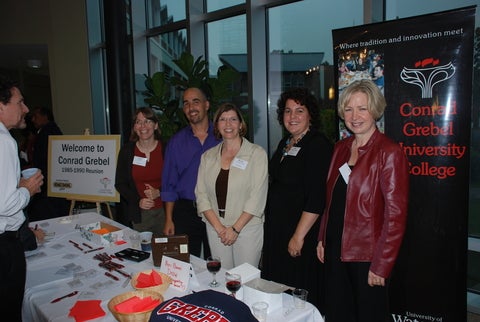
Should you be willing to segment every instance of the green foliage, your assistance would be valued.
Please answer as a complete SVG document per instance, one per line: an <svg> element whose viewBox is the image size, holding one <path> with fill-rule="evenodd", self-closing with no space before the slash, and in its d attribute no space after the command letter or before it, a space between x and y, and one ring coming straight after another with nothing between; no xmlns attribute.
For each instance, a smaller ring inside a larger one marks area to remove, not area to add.
<svg viewBox="0 0 480 322"><path fill-rule="evenodd" d="M171 98L170 87L164 72L158 72L151 77L145 76L146 78L145 83L147 90L143 93L145 102L152 108L157 111L157 116L159 120L159 125L162 136L165 142L187 123L182 110L178 108L178 99L174 98Z"/></svg>
<svg viewBox="0 0 480 322"><path fill-rule="evenodd" d="M146 79L145 84L147 89L143 94L145 98L144 100L149 106L158 111L160 129L165 142L180 129L187 125L187 121L181 108L179 108L182 93L186 89L190 87L202 88L210 98L210 113L214 113L218 105L224 101L231 98L237 94L233 89L233 83L238 79L239 75L236 71L226 66L222 66L218 69L216 77L210 78L207 62L201 56L196 59L190 53L184 52L178 59L172 60L178 68L176 75L170 77L163 72L156 72L152 76L144 75Z"/></svg>
<svg viewBox="0 0 480 322"><path fill-rule="evenodd" d="M338 138L337 129L336 114L336 110L334 109L327 108L323 108L321 109L320 110L320 131L324 133L331 142L334 143L336 142Z"/></svg>

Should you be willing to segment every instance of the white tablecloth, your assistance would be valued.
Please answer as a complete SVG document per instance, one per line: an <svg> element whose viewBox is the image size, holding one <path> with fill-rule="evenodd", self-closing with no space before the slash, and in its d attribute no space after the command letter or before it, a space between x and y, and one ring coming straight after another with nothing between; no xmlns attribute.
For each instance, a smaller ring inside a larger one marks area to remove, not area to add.
<svg viewBox="0 0 480 322"><path fill-rule="evenodd" d="M76 226L102 221L124 229L127 236L132 230L108 218L94 213L83 213L72 217L64 217L30 223L31 226L38 225L50 234L55 233L53 237L42 245L37 250L26 252L27 262L27 277L23 308L23 321L27 322L44 321L75 321L68 314L71 307L79 300L102 300L101 307L106 312L105 316L91 321L113 322L115 319L108 309L107 305L109 300L116 295L133 290L130 283L124 284L126 278L115 272L112 273L118 277L120 281L115 281L104 275L106 271L99 266L100 261L93 259L94 254L105 252L110 255L131 246L128 242L126 244L110 246L98 251L86 254L75 247L72 241L80 245L85 251L89 249L81 244L85 242L94 247L102 246L87 241L81 237L80 231L75 229ZM308 321L323 322L323 318L315 307L308 302L305 309L294 309L292 296L283 293L283 308L271 312L268 316L267 321ZM193 290L207 289L212 276L206 269L204 260L191 255L191 263L200 285ZM154 268L152 257L139 263L127 260L115 262L125 265L124 272L133 273ZM165 300L177 296L183 296L193 291L189 288L184 294L170 287L164 295ZM78 291L77 295L63 299L56 303L49 303L54 299L73 292ZM218 275L224 274L223 268Z"/></svg>

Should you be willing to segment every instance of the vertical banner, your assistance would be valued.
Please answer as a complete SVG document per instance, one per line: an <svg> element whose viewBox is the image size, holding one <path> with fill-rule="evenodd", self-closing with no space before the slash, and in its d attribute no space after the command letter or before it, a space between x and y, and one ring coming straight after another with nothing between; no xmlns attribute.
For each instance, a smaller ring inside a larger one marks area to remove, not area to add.
<svg viewBox="0 0 480 322"><path fill-rule="evenodd" d="M387 107L383 118L378 123L379 128L402 146L409 160L411 181L408 219L406 233L389 285L390 295L391 320L397 322L410 322L434 321L451 322L466 321L466 285L467 231L469 184L469 157L472 93L473 42L475 17L475 6L466 8L369 25L333 30L334 58L338 68L338 92L355 80L364 78L373 79L382 90L387 102ZM341 127L339 133L347 134Z"/></svg>

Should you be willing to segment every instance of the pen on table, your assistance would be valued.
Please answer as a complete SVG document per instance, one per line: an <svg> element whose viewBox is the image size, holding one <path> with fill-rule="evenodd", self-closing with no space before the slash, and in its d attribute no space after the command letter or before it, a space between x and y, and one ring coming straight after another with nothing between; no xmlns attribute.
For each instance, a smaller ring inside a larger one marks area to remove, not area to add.
<svg viewBox="0 0 480 322"><path fill-rule="evenodd" d="M105 272L105 275L117 281L119 280L119 278L112 274L108 272Z"/></svg>
<svg viewBox="0 0 480 322"><path fill-rule="evenodd" d="M131 275L125 272L120 269L115 268L114 270L124 276L124 277L131 278Z"/></svg>
<svg viewBox="0 0 480 322"><path fill-rule="evenodd" d="M122 285L123 288L125 288L128 284L132 277L131 276L130 274L125 280Z"/></svg>
<svg viewBox="0 0 480 322"><path fill-rule="evenodd" d="M69 240L70 243L74 245L77 245L78 247L78 243L75 242L71 240Z"/></svg>
<svg viewBox="0 0 480 322"><path fill-rule="evenodd" d="M83 247L82 249L78 244L74 244L74 248L75 247L80 250L83 251Z"/></svg>
<svg viewBox="0 0 480 322"><path fill-rule="evenodd" d="M58 302L63 299L74 296L75 295L79 292L78 291L74 291L66 295L53 299L50 303L54 303Z"/></svg>
<svg viewBox="0 0 480 322"><path fill-rule="evenodd" d="M83 252L85 253L85 254L96 251L104 249L104 247L98 247L100 248L91 249Z"/></svg>
<svg viewBox="0 0 480 322"><path fill-rule="evenodd" d="M82 245L83 245L89 248L89 249L93 249L94 248L86 243L82 243Z"/></svg>

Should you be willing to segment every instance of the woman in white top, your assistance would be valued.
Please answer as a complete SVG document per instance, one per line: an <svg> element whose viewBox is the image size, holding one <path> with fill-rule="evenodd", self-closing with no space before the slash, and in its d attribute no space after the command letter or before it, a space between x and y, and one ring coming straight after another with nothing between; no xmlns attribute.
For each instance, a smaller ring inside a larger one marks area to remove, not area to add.
<svg viewBox="0 0 480 322"><path fill-rule="evenodd" d="M221 257L222 267L229 269L246 262L256 267L259 263L263 244L263 233L264 211L268 186L268 159L265 150L261 147L248 141L244 136L248 130L241 112L234 104L226 103L219 107L214 117L214 132L216 136L223 139L222 143L208 150L202 155L195 192L198 212L207 223L207 235L212 255Z"/></svg>

